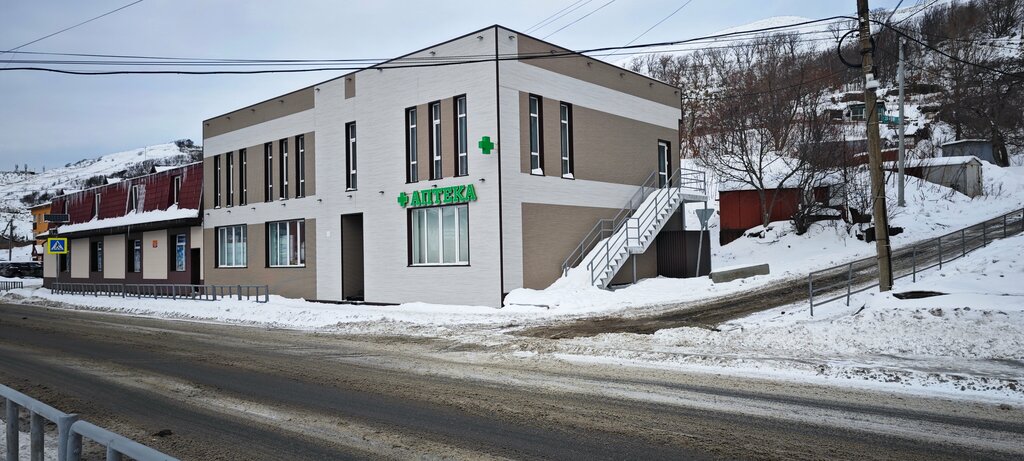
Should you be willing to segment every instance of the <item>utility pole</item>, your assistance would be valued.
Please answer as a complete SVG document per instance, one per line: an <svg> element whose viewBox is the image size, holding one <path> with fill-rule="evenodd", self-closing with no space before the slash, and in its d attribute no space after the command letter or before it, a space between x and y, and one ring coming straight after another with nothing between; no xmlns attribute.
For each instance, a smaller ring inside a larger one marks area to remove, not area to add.
<svg viewBox="0 0 1024 461"><path fill-rule="evenodd" d="M879 278L879 290L884 293L892 288L891 253L889 238L884 176L882 170L881 146L879 131L879 119L877 110L876 91L878 83L873 73L873 49L871 34L868 0L857 0L862 61L862 69L865 77L864 94L867 119L867 133L873 216L875 227L875 236Z"/></svg>
<svg viewBox="0 0 1024 461"><path fill-rule="evenodd" d="M905 207L906 205L904 194L905 184L905 133L906 124L904 118L904 107L905 101L904 88L905 80L904 47L906 42L904 38L900 38L899 45L898 79L899 89L899 131L898 135L899 142L898 165L898 207Z"/></svg>

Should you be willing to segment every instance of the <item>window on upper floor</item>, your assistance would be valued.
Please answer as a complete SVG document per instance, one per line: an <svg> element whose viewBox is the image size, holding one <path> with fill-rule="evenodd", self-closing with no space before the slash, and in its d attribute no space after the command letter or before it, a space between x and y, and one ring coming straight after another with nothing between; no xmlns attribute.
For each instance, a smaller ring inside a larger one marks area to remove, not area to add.
<svg viewBox="0 0 1024 461"><path fill-rule="evenodd" d="M529 116L529 134L530 164L531 174L539 175L543 175L543 158L541 118L542 116L541 101L540 96L530 95L528 104Z"/></svg>
<svg viewBox="0 0 1024 461"><path fill-rule="evenodd" d="M442 136L441 113L441 106L439 101L429 104L428 108L431 122L430 131L430 157L431 161L430 168L430 179L435 180L443 178L442 159Z"/></svg>
<svg viewBox="0 0 1024 461"><path fill-rule="evenodd" d="M462 95L455 98L454 102L456 118L456 128L455 132L456 140L456 176L464 176L468 175L468 120L466 96Z"/></svg>
<svg viewBox="0 0 1024 461"><path fill-rule="evenodd" d="M295 137L295 144L296 158L295 162L296 190L295 196L298 198L306 196L305 185L305 150L304 135L299 135Z"/></svg>
<svg viewBox="0 0 1024 461"><path fill-rule="evenodd" d="M279 174L280 178L279 185L279 198L283 200L289 198L289 177L288 173L289 167L289 162L288 139L281 139L279 142Z"/></svg>
<svg viewBox="0 0 1024 461"><path fill-rule="evenodd" d="M273 201L273 143L269 142L264 144L264 183L265 187L264 194L265 192L264 201L269 202Z"/></svg>
<svg viewBox="0 0 1024 461"><path fill-rule="evenodd" d="M92 214L93 217L98 219L100 212L102 193L96 192L94 195L94 200Z"/></svg>
<svg viewBox="0 0 1024 461"><path fill-rule="evenodd" d="M239 205L247 205L247 149L239 149L239 172L238 176L239 190Z"/></svg>
<svg viewBox="0 0 1024 461"><path fill-rule="evenodd" d="M560 140L561 162L562 177L568 179L574 179L573 143L572 134L572 106L564 102L560 104Z"/></svg>
<svg viewBox="0 0 1024 461"><path fill-rule="evenodd" d="M140 206L142 189L142 185L132 185L129 190L129 193L126 206L126 211L127 213L142 211Z"/></svg>
<svg viewBox="0 0 1024 461"><path fill-rule="evenodd" d="M356 130L356 122L353 121L346 124L346 129L345 129L347 141L346 146L346 189L350 191L357 190L358 185L357 180L357 153Z"/></svg>
<svg viewBox="0 0 1024 461"><path fill-rule="evenodd" d="M418 141L417 118L417 111L416 107L411 107L406 110L406 150L407 172L407 182L411 183L418 182Z"/></svg>
<svg viewBox="0 0 1024 461"><path fill-rule="evenodd" d="M233 152L228 152L225 157L225 161L226 173L225 178L226 200L226 206L229 207L233 206L234 200L234 156Z"/></svg>
<svg viewBox="0 0 1024 461"><path fill-rule="evenodd" d="M180 195L181 191L182 179L181 175L177 175L172 178L172 205L178 205L180 201Z"/></svg>
<svg viewBox="0 0 1024 461"><path fill-rule="evenodd" d="M221 162L220 155L214 156L213 179L213 189L214 207L217 208L221 206Z"/></svg>

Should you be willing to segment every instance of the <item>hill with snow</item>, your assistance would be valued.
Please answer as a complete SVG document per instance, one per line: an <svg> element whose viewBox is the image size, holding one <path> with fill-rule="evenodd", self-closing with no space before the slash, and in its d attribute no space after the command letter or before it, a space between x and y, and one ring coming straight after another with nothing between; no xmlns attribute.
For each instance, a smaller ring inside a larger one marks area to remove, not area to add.
<svg viewBox="0 0 1024 461"><path fill-rule="evenodd" d="M1 231L13 215L15 241L23 241L32 238L32 219L28 207L46 201L60 191L69 192L145 174L155 165L179 165L192 162L201 154L201 148L193 145L191 141L182 140L175 142L148 146L104 155L68 164L62 167L39 172L25 171L0 171L0 225Z"/></svg>

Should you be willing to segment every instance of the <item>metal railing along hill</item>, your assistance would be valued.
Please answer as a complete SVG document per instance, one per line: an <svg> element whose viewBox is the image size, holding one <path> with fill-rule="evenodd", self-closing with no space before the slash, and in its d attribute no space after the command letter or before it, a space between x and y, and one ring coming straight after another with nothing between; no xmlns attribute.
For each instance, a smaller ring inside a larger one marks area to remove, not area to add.
<svg viewBox="0 0 1024 461"><path fill-rule="evenodd" d="M969 253L985 246L991 241L1024 232L1024 209L1013 211L968 227L935 238L922 241L905 248L892 250L892 267L894 280L909 276L915 281L918 272L935 267L941 268L944 264L965 256ZM845 298L848 306L852 294L864 291L878 285L878 270L876 257L869 257L809 273L808 278L808 292L812 317L815 306Z"/></svg>
<svg viewBox="0 0 1024 461"><path fill-rule="evenodd" d="M78 418L77 414L67 414L4 385L0 385L0 395L5 401L6 450L5 461L20 461L20 433L19 429L20 413L22 409L27 411L30 422L29 445L29 460L43 460L45 452L44 433L44 421L49 421L57 426L57 461L80 461L82 453L83 438L91 440L106 448L106 460L111 461L119 461L125 456L138 461L177 461L177 459L146 446Z"/></svg>

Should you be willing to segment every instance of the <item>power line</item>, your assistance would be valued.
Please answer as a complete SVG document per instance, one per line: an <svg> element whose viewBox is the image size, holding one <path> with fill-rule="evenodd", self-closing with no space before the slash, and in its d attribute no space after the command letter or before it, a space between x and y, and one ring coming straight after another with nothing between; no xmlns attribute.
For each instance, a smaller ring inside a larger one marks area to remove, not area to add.
<svg viewBox="0 0 1024 461"><path fill-rule="evenodd" d="M551 33L541 38L546 39L551 36L577 23L595 13L615 2L617 0L609 0L608 2L602 5L596 9L573 21L565 25Z"/></svg>
<svg viewBox="0 0 1024 461"><path fill-rule="evenodd" d="M91 22L119 11L139 3L145 0L137 0L115 9L73 25L36 39L23 44L5 51L0 51L0 54L8 53L38 42Z"/></svg>
<svg viewBox="0 0 1024 461"><path fill-rule="evenodd" d="M979 63L969 61L956 57L930 45L909 34L897 27L886 24L881 24L882 26L887 27L899 35L941 55L947 58L960 63L972 66L1017 79L1024 80L1024 74L1008 72ZM872 21L877 23L879 21Z"/></svg>
<svg viewBox="0 0 1024 461"><path fill-rule="evenodd" d="M671 13L665 17L660 20L652 26L636 37L625 44L630 45L670 18L692 2L692 0L688 0L685 2Z"/></svg>
<svg viewBox="0 0 1024 461"><path fill-rule="evenodd" d="M572 11L565 12L579 3L584 2L580 7L581 7L594 0L576 0L575 2L564 8L550 15L544 19L533 25L525 30L526 34L534 30L541 28L565 15L554 17L562 13L568 14L572 12Z"/></svg>

